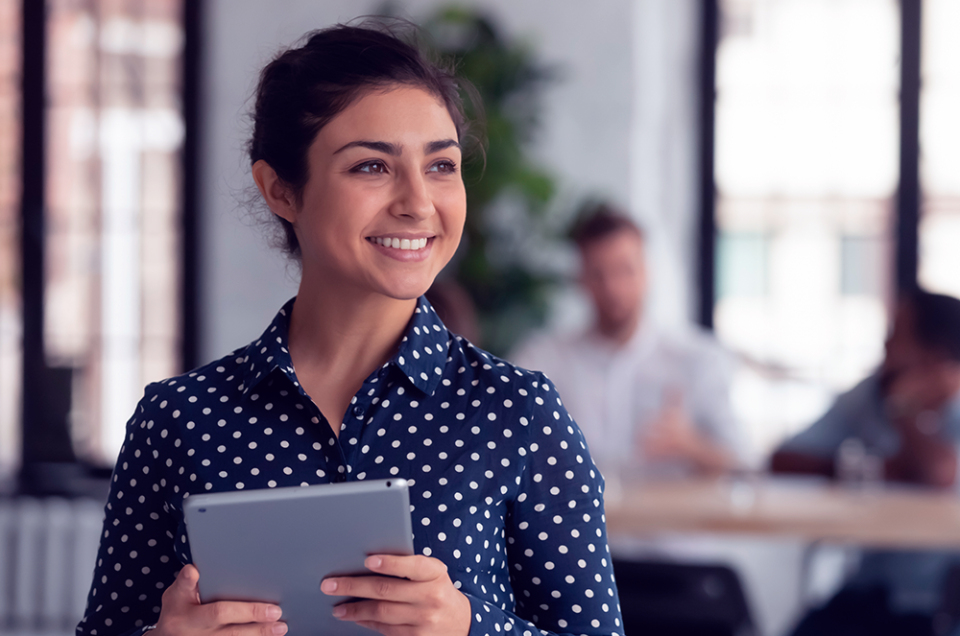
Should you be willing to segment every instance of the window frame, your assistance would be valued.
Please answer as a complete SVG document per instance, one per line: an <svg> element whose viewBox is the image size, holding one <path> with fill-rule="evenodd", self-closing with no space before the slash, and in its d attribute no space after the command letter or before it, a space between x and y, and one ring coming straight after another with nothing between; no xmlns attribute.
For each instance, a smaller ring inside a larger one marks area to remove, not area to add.
<svg viewBox="0 0 960 636"><path fill-rule="evenodd" d="M40 477L37 469L52 463L76 462L66 415L70 405L71 383L60 370L48 368L44 359L45 211L47 110L46 106L48 14L45 1L23 0L21 10L22 56L21 219L20 256L22 276L22 352L20 490L35 491L35 486L24 482ZM183 4L182 23L185 37L182 58L182 113L185 131L180 160L183 179L180 197L180 293L178 317L180 324L179 366L184 370L196 366L199 298L198 274L199 246L198 190L200 168L198 139L202 22L205 3L201 0L186 0Z"/></svg>
<svg viewBox="0 0 960 636"><path fill-rule="evenodd" d="M918 288L919 243L919 229L922 201L919 170L922 26L922 0L900 0L901 53L899 140L899 171L893 216L894 272L892 278L898 295ZM719 0L700 0L700 54L699 83L700 142L699 147L700 184L697 247L698 264L697 272L698 324L712 331L717 298L716 285L718 235L716 226L715 132L717 88L716 83L717 54L723 18Z"/></svg>

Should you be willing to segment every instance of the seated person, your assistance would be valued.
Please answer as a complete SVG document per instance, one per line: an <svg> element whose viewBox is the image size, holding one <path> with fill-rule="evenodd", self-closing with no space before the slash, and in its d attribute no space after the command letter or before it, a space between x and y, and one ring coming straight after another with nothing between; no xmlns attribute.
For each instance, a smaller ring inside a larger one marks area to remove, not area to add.
<svg viewBox="0 0 960 636"><path fill-rule="evenodd" d="M714 340L703 333L691 330L683 334L666 333L644 316L647 285L643 232L625 215L603 205L575 226L573 233L582 261L581 284L592 302L596 320L586 331L572 335L539 335L524 343L512 358L519 364L546 372L564 396L566 406L581 427L594 456L609 479L615 470L658 476L724 472L735 466L741 450L730 405L727 357Z"/></svg>
<svg viewBox="0 0 960 636"><path fill-rule="evenodd" d="M937 489L955 488L957 471L957 444L960 439L960 300L919 290L908 294L898 303L883 362L878 371L841 396L821 419L782 445L771 458L772 471L835 476L838 452L846 440L855 440L867 454L879 457L885 479ZM872 552L865 552L858 572L829 604L805 617L795 634L850 635L883 633L920 635L933 633L932 617L940 601L940 591L949 566L960 561L960 555L936 552Z"/></svg>

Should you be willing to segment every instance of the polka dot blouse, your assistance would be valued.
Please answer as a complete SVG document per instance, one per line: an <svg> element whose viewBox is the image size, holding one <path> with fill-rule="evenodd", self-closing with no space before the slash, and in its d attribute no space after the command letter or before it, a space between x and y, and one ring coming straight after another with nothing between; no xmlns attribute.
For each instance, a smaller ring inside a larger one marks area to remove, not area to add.
<svg viewBox="0 0 960 636"><path fill-rule="evenodd" d="M415 551L444 561L456 586L471 600L471 636L558 634L622 634L621 618L607 543L602 500L603 481L591 459L580 430L567 413L548 378L501 361L448 331L422 297L396 355L368 377L343 416L338 438L308 395L299 386L286 345L291 299L258 341L194 372L150 385L126 428L126 437L114 474L88 606L76 633L95 636L141 633L158 619L162 592L191 559L181 506L191 493L270 488L395 477L409 480Z"/></svg>

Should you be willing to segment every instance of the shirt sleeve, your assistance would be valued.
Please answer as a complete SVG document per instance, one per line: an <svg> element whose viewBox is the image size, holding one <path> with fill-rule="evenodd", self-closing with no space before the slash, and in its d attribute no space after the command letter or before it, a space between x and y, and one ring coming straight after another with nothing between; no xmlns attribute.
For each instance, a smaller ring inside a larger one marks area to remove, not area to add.
<svg viewBox="0 0 960 636"><path fill-rule="evenodd" d="M152 391L158 385L151 385L126 426L126 437L118 458L107 503L99 550L85 614L76 630L77 636L106 636L139 634L156 621L160 611L162 593L175 579L180 567L174 548L178 522L165 501L162 473L157 450L160 440L151 438L154 427L152 406L157 397Z"/></svg>
<svg viewBox="0 0 960 636"><path fill-rule="evenodd" d="M858 435L857 424L871 418L877 409L878 393L876 377L871 376L847 392L840 395L826 413L806 429L786 441L777 450L826 458L832 458L843 441Z"/></svg>
<svg viewBox="0 0 960 636"><path fill-rule="evenodd" d="M526 461L519 479L518 495L508 515L505 527L511 582L516 600L516 610L513 614L469 595L473 615L470 636L483 636L551 634L618 635L624 632L607 539L603 503L603 479L593 463L581 432L562 404L554 388L542 375L536 374L533 412L526 424L530 438L521 453Z"/></svg>

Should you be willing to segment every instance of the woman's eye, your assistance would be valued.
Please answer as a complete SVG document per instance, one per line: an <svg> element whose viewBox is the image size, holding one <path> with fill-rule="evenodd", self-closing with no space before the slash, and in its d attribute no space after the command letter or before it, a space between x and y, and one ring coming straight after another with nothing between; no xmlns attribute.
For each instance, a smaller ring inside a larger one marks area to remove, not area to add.
<svg viewBox="0 0 960 636"><path fill-rule="evenodd" d="M457 165L453 162L448 160L442 160L444 161L439 161L432 165L429 169L430 172L447 173L455 173L457 169Z"/></svg>
<svg viewBox="0 0 960 636"><path fill-rule="evenodd" d="M374 161L359 165L353 169L354 172L370 174L382 174L386 172L386 167L384 163L379 161Z"/></svg>

